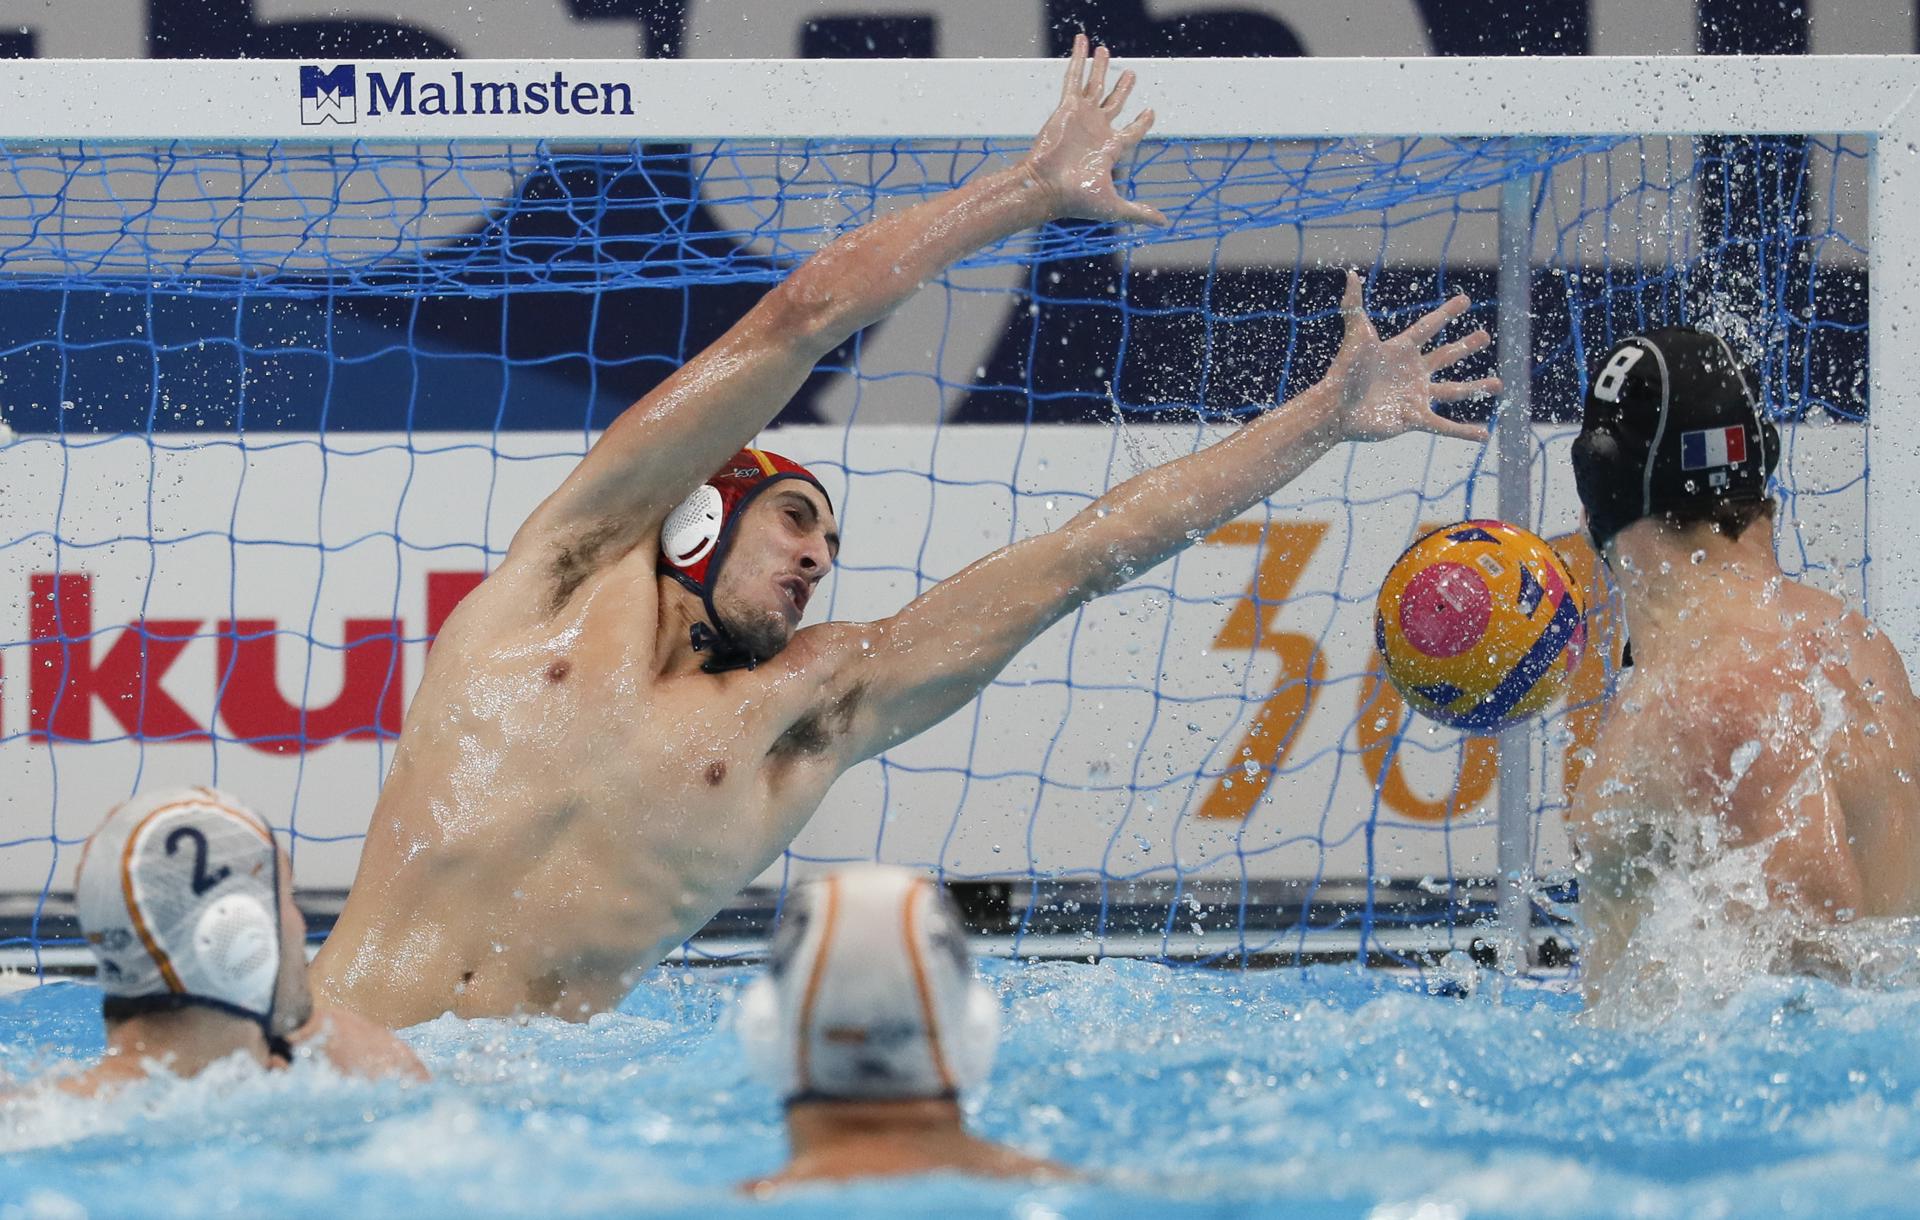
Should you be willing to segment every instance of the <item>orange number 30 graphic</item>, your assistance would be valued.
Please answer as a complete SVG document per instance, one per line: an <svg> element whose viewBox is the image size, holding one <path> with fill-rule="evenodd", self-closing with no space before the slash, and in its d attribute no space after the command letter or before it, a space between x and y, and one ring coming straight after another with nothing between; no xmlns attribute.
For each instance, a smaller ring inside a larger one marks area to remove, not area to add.
<svg viewBox="0 0 1920 1220"><path fill-rule="evenodd" d="M1219 545L1259 547L1259 557L1251 583L1229 613L1213 644L1217 650L1257 650L1272 653L1280 663L1273 687L1196 807L1199 817L1243 820L1258 804L1300 736L1326 680L1326 662L1316 638L1280 627L1284 605L1331 527L1326 522L1270 523L1236 521L1217 529L1206 541ZM1496 772L1493 739L1472 737L1463 741L1459 771L1450 791L1438 799L1420 796L1404 776L1396 747L1408 712L1404 702L1375 665L1360 687L1354 732L1362 760L1383 805L1397 815L1416 821L1439 821L1475 807L1491 792ZM1583 768L1582 761L1597 731L1608 666L1619 645L1600 568L1583 535L1564 535L1550 540L1567 561L1587 607L1590 647L1570 679L1567 724L1570 734L1563 777L1569 790Z"/></svg>
<svg viewBox="0 0 1920 1220"><path fill-rule="evenodd" d="M1253 584L1233 608L1213 644L1216 649L1258 649L1274 653L1281 665L1273 693L1261 704L1237 749L1230 756L1226 773L1216 778L1197 808L1202 817L1242 819L1255 807L1301 733L1325 676L1326 664L1316 639L1302 633L1281 631L1276 623L1285 603L1329 529L1329 523L1266 524L1237 520L1219 528L1207 540L1216 544L1261 547Z"/></svg>

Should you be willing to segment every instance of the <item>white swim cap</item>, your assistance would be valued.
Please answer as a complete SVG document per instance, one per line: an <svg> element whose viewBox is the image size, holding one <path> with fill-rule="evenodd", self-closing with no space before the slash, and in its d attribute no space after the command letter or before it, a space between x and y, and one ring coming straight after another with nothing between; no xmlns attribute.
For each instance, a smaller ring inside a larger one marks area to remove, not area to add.
<svg viewBox="0 0 1920 1220"><path fill-rule="evenodd" d="M871 1100L949 1097L984 1081L992 1063L1000 1032L1000 1007L991 989L976 977L965 936L950 900L926 877L895 866L866 865L841 869L796 891L773 943L768 969L743 992L735 1022L755 1075L789 1101L830 1098Z"/></svg>
<svg viewBox="0 0 1920 1220"><path fill-rule="evenodd" d="M260 817L231 797L206 787L142 794L115 808L85 846L75 888L81 928L99 963L99 980L107 996L105 1011L110 1018L194 1005L216 1008L258 1021L273 1042L273 1005L282 958L277 853L270 829Z"/></svg>

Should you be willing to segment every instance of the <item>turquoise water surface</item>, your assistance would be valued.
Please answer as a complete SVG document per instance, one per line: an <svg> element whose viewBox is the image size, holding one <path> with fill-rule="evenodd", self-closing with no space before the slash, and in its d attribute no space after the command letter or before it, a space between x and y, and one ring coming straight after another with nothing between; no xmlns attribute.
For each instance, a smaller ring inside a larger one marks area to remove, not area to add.
<svg viewBox="0 0 1920 1220"><path fill-rule="evenodd" d="M1216 972L1116 961L988 966L1008 1008L1008 1036L988 1089L973 1101L977 1131L1086 1168L1088 1184L1038 1188L940 1178L796 1192L766 1204L736 1194L737 1181L776 1169L785 1151L778 1105L748 1077L724 1015L747 970L675 967L654 970L618 1011L578 1027L550 1020L432 1021L405 1034L437 1076L428 1086L351 1082L310 1064L271 1077L221 1067L194 1081L155 1081L108 1103L32 1095L0 1107L0 1216L418 1215L881 1216L1370 1216L1388 1220L1554 1215L1692 1217L1913 1215L1920 1206L1920 991L1853 991L1809 980L1756 978L1725 1003L1666 1017L1653 1028L1593 1028L1568 994L1491 979L1466 999L1430 994L1413 982L1347 969ZM0 1069L18 1080L56 1059L99 1052L98 990L69 982L0 997Z"/></svg>

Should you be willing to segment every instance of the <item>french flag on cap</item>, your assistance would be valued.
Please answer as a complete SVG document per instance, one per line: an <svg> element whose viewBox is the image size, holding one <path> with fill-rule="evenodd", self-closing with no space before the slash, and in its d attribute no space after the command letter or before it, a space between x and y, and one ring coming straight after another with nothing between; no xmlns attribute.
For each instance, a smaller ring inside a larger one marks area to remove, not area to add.
<svg viewBox="0 0 1920 1220"><path fill-rule="evenodd" d="M1688 471L1742 464L1746 459L1746 448L1744 428L1737 426L1685 432L1681 437L1682 469Z"/></svg>

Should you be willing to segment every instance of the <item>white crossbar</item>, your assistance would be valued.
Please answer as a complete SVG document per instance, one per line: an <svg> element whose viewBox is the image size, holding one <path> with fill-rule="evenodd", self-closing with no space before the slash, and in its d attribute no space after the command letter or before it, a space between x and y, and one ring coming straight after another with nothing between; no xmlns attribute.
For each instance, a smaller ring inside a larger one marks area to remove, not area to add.
<svg viewBox="0 0 1920 1220"><path fill-rule="evenodd" d="M1060 81L1060 63L1046 60L592 61L357 61L357 114L352 124L302 124L298 61L0 60L0 139L190 140L523 138L676 140L733 137L901 138L1026 136L1044 116ZM1906 56L1805 57L1286 59L1150 59L1122 61L1141 77L1135 96L1155 106L1162 137L1627 134L1864 133L1895 127L1920 84L1920 59ZM404 79L412 91L412 115L372 105L374 76L396 102ZM466 113L423 113L429 83ZM555 108L556 91L582 102Z"/></svg>

